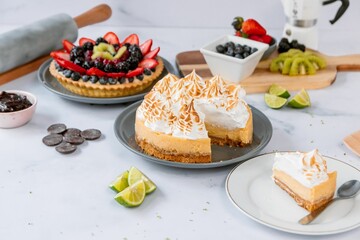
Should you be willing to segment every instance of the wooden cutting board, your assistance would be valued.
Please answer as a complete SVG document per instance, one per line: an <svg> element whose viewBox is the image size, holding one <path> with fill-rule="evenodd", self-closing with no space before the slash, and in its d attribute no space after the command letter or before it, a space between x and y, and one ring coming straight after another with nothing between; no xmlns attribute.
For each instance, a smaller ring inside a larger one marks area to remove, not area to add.
<svg viewBox="0 0 360 240"><path fill-rule="evenodd" d="M329 56L316 52L327 60L327 69L319 70L315 75L297 76L288 76L277 73L270 72L269 67L271 60L279 54L275 51L268 59L260 62L252 75L248 78L241 81L241 84L245 89L247 93L260 93L267 92L270 85L274 83L278 84L289 90L299 90L303 88L308 89L317 89L324 88L332 84L335 80L338 71L360 71L360 54L341 56ZM184 76L190 73L194 68L198 75L204 78L211 78L212 76L203 56L199 51L188 51L177 54L176 59L176 63L180 74Z"/></svg>

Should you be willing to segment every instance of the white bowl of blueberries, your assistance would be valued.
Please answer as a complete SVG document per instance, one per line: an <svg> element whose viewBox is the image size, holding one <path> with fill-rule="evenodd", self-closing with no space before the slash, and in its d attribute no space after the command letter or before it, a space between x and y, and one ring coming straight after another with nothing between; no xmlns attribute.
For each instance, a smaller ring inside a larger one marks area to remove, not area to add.
<svg viewBox="0 0 360 240"><path fill-rule="evenodd" d="M226 35L206 45L199 50L203 55L213 75L219 75L226 80L231 82L238 83L252 74L263 55L265 51L269 48L268 44L263 43L231 35Z"/></svg>

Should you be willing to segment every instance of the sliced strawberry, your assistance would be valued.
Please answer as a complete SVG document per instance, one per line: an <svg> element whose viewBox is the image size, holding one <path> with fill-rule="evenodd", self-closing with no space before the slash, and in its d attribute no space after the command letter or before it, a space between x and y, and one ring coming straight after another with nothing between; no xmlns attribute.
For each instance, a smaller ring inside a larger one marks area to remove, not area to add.
<svg viewBox="0 0 360 240"><path fill-rule="evenodd" d="M122 77L126 75L126 73L120 72L118 73L106 73L106 76L114 78L118 78Z"/></svg>
<svg viewBox="0 0 360 240"><path fill-rule="evenodd" d="M153 68L154 68L159 64L158 61L157 61L154 59L143 59L138 65L139 67L152 69Z"/></svg>
<svg viewBox="0 0 360 240"><path fill-rule="evenodd" d="M143 56L147 54L150 50L153 42L152 39L149 39L142 44L140 46L141 51Z"/></svg>
<svg viewBox="0 0 360 240"><path fill-rule="evenodd" d="M137 34L132 34L128 36L123 42L124 43L134 44L139 45L139 39Z"/></svg>
<svg viewBox="0 0 360 240"><path fill-rule="evenodd" d="M144 59L154 59L157 55L160 50L160 47L158 47L154 49L148 53L142 58Z"/></svg>
<svg viewBox="0 0 360 240"><path fill-rule="evenodd" d="M86 73L86 69L83 68L77 65L72 62L62 59L58 58L57 58L55 58L55 60L61 67L77 72L81 74L85 74Z"/></svg>
<svg viewBox="0 0 360 240"><path fill-rule="evenodd" d="M103 38L110 44L120 44L120 42L117 35L113 32L109 32L105 34Z"/></svg>
<svg viewBox="0 0 360 240"><path fill-rule="evenodd" d="M61 50L57 50L59 51L54 51L50 53L50 56L54 58L55 59L62 59L68 61L70 60L70 54Z"/></svg>
<svg viewBox="0 0 360 240"><path fill-rule="evenodd" d="M93 40L88 38L82 37L81 39L80 37L79 44L81 46L82 46L87 42L89 42L93 44L97 43Z"/></svg>
<svg viewBox="0 0 360 240"><path fill-rule="evenodd" d="M135 69L127 73L126 73L125 77L129 78L132 77L142 74L144 70L144 68L140 67L139 67Z"/></svg>
<svg viewBox="0 0 360 240"><path fill-rule="evenodd" d="M247 19L247 20L243 22L242 27L242 32L243 32L250 35L255 34L255 35L259 35L261 36L266 34L266 31L256 20L252 19Z"/></svg>
<svg viewBox="0 0 360 240"><path fill-rule="evenodd" d="M62 41L62 42L64 50L69 53L70 53L72 49L75 45L71 42L65 39Z"/></svg>
<svg viewBox="0 0 360 240"><path fill-rule="evenodd" d="M89 75L95 75L101 77L106 75L106 73L102 71L95 67L93 67L89 69L87 71L86 69L86 74Z"/></svg>

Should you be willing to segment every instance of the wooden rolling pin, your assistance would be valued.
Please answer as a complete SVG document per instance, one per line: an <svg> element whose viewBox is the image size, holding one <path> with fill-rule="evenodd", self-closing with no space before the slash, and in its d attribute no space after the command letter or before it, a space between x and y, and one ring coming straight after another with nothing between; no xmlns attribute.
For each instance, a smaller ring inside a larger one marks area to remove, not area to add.
<svg viewBox="0 0 360 240"><path fill-rule="evenodd" d="M101 4L72 19L68 14L58 14L31 24L0 35L0 52L2 53L0 57L0 85L25 75L38 69L41 64L50 57L49 53L54 50L62 48L62 40L66 39L73 42L77 39L78 33L78 28L87 26L107 20L111 16L112 12L111 8L105 4Z"/></svg>

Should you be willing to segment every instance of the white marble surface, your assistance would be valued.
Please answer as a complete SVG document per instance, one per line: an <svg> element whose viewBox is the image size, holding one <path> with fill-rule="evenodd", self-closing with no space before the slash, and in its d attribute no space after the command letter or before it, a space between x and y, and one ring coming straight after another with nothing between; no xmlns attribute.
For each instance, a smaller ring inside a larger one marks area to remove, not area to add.
<svg viewBox="0 0 360 240"><path fill-rule="evenodd" d="M34 118L25 126L15 129L0 129L0 235L2 239L169 239L309 239L316 238L285 233L258 224L238 211L227 198L224 186L226 176L234 166L230 166L216 169L192 170L166 167L149 162L131 153L118 142L113 131L114 120L127 104L102 106L77 103L65 100L50 92L39 83L35 72L4 85L0 86L0 90L19 89L31 92L38 97L38 106ZM337 158L360 169L360 159L343 145L342 140L345 136L359 129L360 115L360 100L358 91L360 87L360 72L340 72L335 83L326 89L309 91L313 106L303 110L285 108L278 111L267 108L263 100L263 94L247 95L247 101L265 113L272 122L274 131L272 139L262 153L278 150L310 150L316 147L325 155ZM109 26L107 24L80 29L80 36L96 37L109 30L116 31L121 37L136 31L142 40L152 37L156 45L161 45L161 55L174 64L176 53L183 51L197 49L209 40L230 31L228 27L205 28L140 26L132 27ZM158 189L146 199L140 207L133 209L124 208L113 200L114 193L106 187L117 175L134 165L143 171L157 183ZM55 122L62 122L72 127L84 128L99 128L105 136L100 140L82 145L76 153L69 155L61 155L53 149L42 144L41 139L46 133L46 127ZM359 31L333 29L320 31L320 50L330 55L360 53ZM360 235L360 228L339 235L316 237L318 239L354 239ZM6 31L22 24L13 21L9 15L0 17L0 31ZM34 19L39 16L40 11L23 0L23 4L13 9L13 14L26 12L24 9L33 9ZM279 37L282 28L275 26L267 28L272 35ZM68 10L81 12L80 4ZM13 1L4 5L9 6L21 1ZM37 1L47 5L47 1Z"/></svg>

